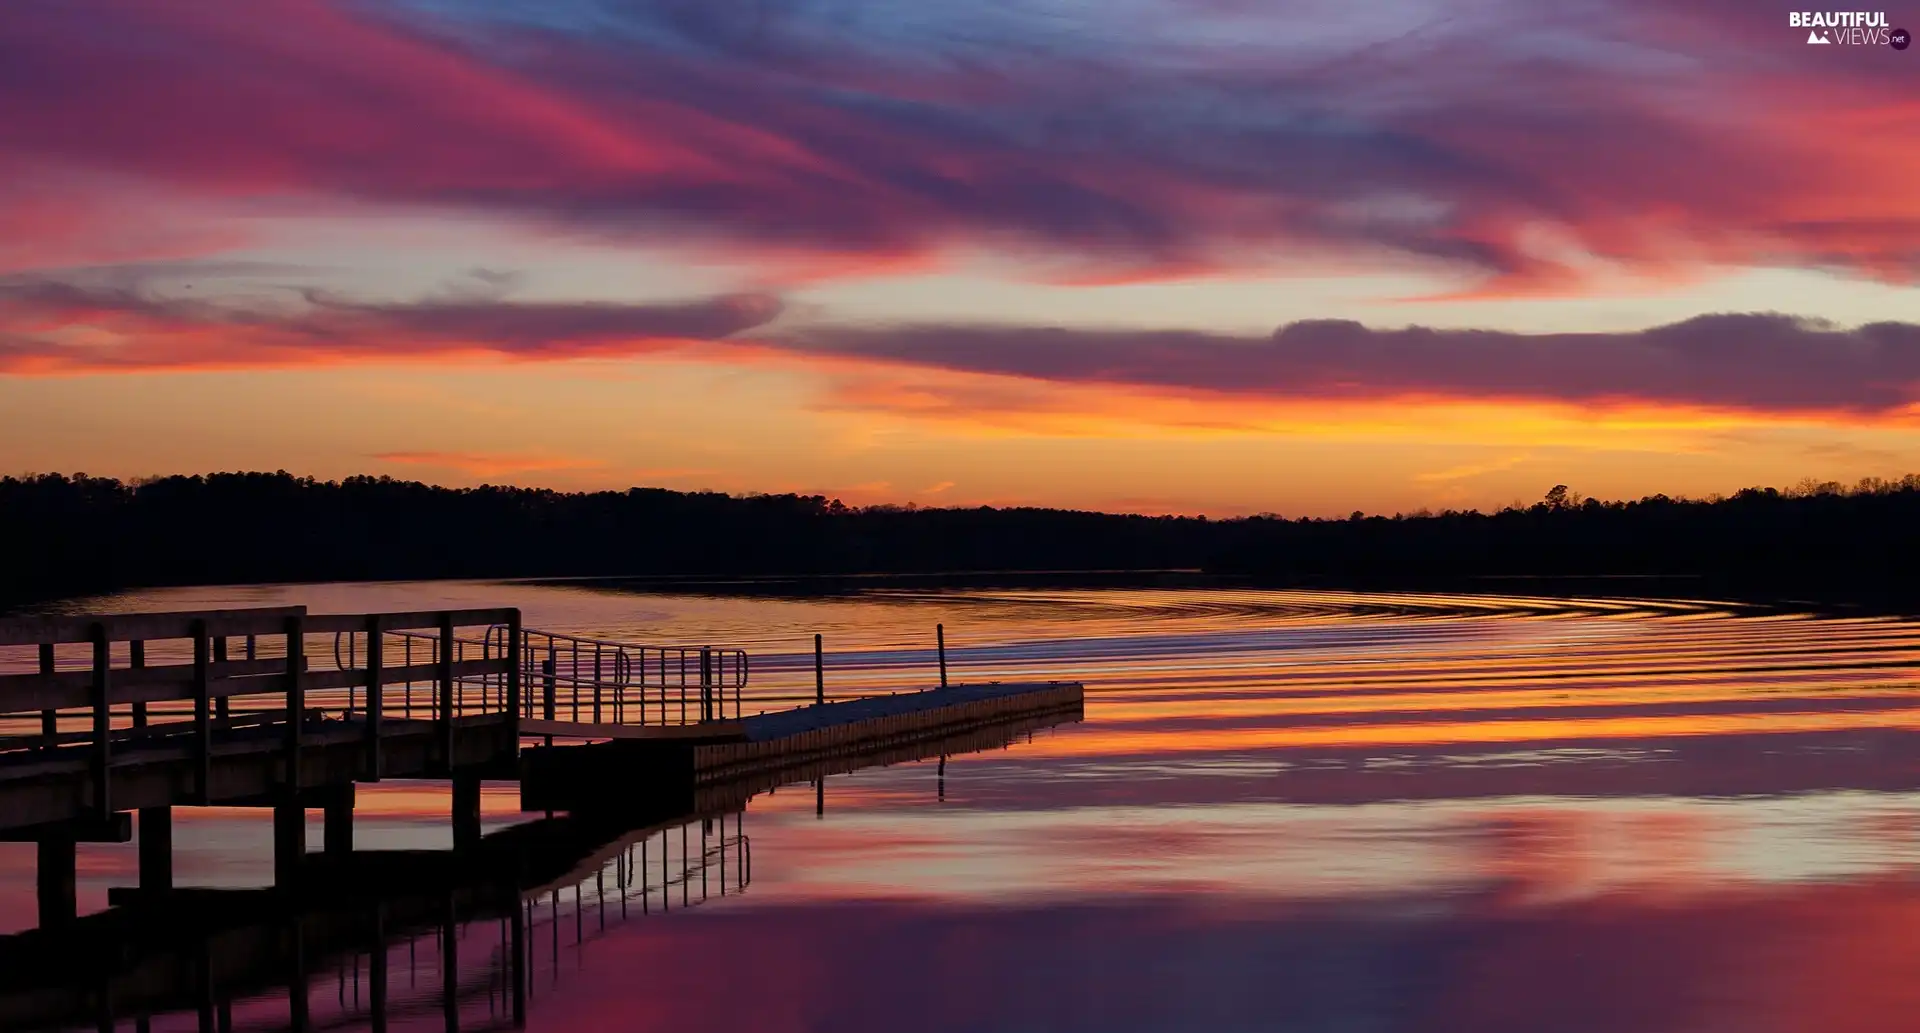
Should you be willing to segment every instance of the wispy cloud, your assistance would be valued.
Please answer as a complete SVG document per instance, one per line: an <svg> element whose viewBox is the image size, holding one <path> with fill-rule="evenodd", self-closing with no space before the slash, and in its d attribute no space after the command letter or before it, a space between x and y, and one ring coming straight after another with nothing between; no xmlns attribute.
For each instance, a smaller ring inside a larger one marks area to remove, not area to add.
<svg viewBox="0 0 1920 1033"><path fill-rule="evenodd" d="M659 304L596 302L517 302L486 294L437 296L410 302L368 302L311 290L265 300L211 300L155 291L138 276L78 275L63 277L15 275L0 280L0 373L51 373L208 368L253 368L349 361L389 361L476 354L520 360L546 360L643 353L688 342L717 341L767 323L780 313L780 300L767 295L737 294Z"/></svg>
<svg viewBox="0 0 1920 1033"><path fill-rule="evenodd" d="M811 256L816 269L852 271L963 246L1037 256L1071 280L1181 275L1286 252L1408 256L1478 274L1487 292L1581 289L1589 261L1658 273L1701 263L1834 267L1910 281L1920 226L1920 133L1896 62L1796 46L1775 9L1720 2L1680 6L1616 0L1550 7L1515 2L1472 5L1410 33L1392 17L1343 8L1338 36L1288 5L1148 3L1122 9L1030 3L923 7L805 2L761 6L603 3L591 15L509 16L480 4L416 6L321 0L230 0L158 5L125 0L0 4L0 123L8 127L0 184L0 227L32 246L137 236L130 190L311 208L342 200L506 219L617 239L722 244L748 256ZM181 247L234 230L218 223L169 231Z"/></svg>
<svg viewBox="0 0 1920 1033"><path fill-rule="evenodd" d="M1530 459L1531 454L1520 454L1480 463L1460 465L1440 470L1416 474L1413 479L1425 483L1449 483L1473 478L1514 468Z"/></svg>
<svg viewBox="0 0 1920 1033"><path fill-rule="evenodd" d="M772 295L727 295L675 303L521 302L492 293L443 294L411 302L372 302L309 291L270 301L192 299L109 277L0 276L0 374L284 366L342 362L387 362L474 355L522 362L639 355L697 345L725 361L818 363L829 369L830 405L945 418L985 412L1019 414L1041 423L1082 414L1084 405L1066 404L1054 387L1117 388L1200 396L1178 418L1196 430L1238 427L1245 415L1207 406L1204 397L1294 403L1440 399L1561 404L1597 408L1636 406L1888 418L1920 403L1920 324L1885 322L1850 328L1772 313L1706 315L1637 332L1541 334L1411 327L1385 330L1347 321L1296 321L1265 336L984 324L778 326L784 303Z"/></svg>
<svg viewBox="0 0 1920 1033"><path fill-rule="evenodd" d="M456 471L475 476L489 476L563 470L586 470L606 467L606 462L585 457L519 452L494 453L493 452L430 451L399 451L372 453L367 458L398 465Z"/></svg>
<svg viewBox="0 0 1920 1033"><path fill-rule="evenodd" d="M1531 335L1490 330L1376 329L1351 321L1298 321L1261 338L1181 331L1133 331L990 325L927 325L884 328L819 327L762 335L801 353L1053 382L1204 391L1229 396L1300 400L1451 398L1561 402L1582 405L1661 404L1769 412L1841 412L1886 414L1905 409L1920 397L1920 324L1878 323L1851 329L1778 314L1713 314L1641 331ZM936 394L917 403L931 411L941 403Z"/></svg>

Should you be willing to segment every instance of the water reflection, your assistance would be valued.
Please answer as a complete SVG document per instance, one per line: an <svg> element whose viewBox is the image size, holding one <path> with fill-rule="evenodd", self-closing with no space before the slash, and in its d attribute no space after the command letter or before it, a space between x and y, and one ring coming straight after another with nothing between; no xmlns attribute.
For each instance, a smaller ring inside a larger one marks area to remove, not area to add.
<svg viewBox="0 0 1920 1033"><path fill-rule="evenodd" d="M906 743L694 789L692 797L634 793L618 812L548 816L497 830L455 851L359 850L349 855L308 854L295 890L190 888L149 894L124 889L117 906L59 927L0 937L0 1030L66 1028L221 1031L433 1028L451 1031L524 1027L531 1008L568 997L587 953L629 923L740 896L753 884L753 848L745 829L748 801L783 785L811 785L816 817L825 815L828 776L876 766L936 760L942 780L948 755L1030 741L1033 731L1077 717L1055 715L988 724L958 735Z"/></svg>
<svg viewBox="0 0 1920 1033"><path fill-rule="evenodd" d="M1920 957L1905 947L1920 911L1920 630L1907 621L1750 612L1709 603L1238 592L891 592L821 601L648 596L550 586L358 585L142 594L114 605L161 608L295 601L338 611L513 601L545 623L622 637L743 641L756 650L752 692L810 694L812 633L828 635L830 688L904 689L931 681L931 627L944 620L958 678L1072 677L1088 682L1087 723L876 769L795 771L706 811L717 823L666 815L647 835L673 837L667 877L633 897L638 871L660 866L655 838L644 861L601 858L520 911L531 1028L872 1033L895 1031L1477 1030L1872 1030L1912 1026ZM511 982L494 967L511 914L464 912L455 948L462 1028L511 1021ZM390 1028L445 1028L435 911L386 949ZM371 951L361 942L310 963L310 1025L370 1027ZM231 1001L234 1028L286 1028L285 989ZM704 846L738 837L721 897ZM192 1008L153 1017L153 1028L200 1028ZM697 875L672 881L683 858L706 866L707 904ZM395 812L444 813L444 801L396 802Z"/></svg>

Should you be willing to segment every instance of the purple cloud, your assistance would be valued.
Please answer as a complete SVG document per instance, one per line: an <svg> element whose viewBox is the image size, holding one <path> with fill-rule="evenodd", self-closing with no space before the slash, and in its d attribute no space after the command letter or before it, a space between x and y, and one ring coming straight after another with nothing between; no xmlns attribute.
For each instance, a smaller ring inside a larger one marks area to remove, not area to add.
<svg viewBox="0 0 1920 1033"><path fill-rule="evenodd" d="M1257 255L1390 250L1488 274L1496 291L1577 284L1577 271L1531 245L1533 230L1550 227L1581 250L1629 266L1662 267L1676 260L1835 266L1895 279L1914 274L1920 147L1905 126L1898 84L1872 53L1818 54L1788 36L1778 12L1725 3L1683 9L1632 2L1473 6L1403 26L1348 8L1163 1L1096 18L1042 2L902 8L896 5L572 3L535 8L259 0L156 6L121 0L0 4L0 169L83 169L223 198L349 199L444 210L451 207L619 237L724 242L756 256L776 247L856 259L989 245L1123 272L1231 265ZM0 221L55 234L13 209L0 189Z"/></svg>
<svg viewBox="0 0 1920 1033"><path fill-rule="evenodd" d="M1283 326L1266 338L1176 331L1118 331L976 325L928 325L885 328L818 328L781 334L780 345L802 352L1052 381L1213 392L1283 399L1369 399L1422 396L1599 404L1638 402L1770 411L1890 412L1920 398L1920 324L1886 322L1849 329L1777 314L1718 314L1635 332L1531 335L1489 330L1373 329L1348 321L1306 321Z"/></svg>

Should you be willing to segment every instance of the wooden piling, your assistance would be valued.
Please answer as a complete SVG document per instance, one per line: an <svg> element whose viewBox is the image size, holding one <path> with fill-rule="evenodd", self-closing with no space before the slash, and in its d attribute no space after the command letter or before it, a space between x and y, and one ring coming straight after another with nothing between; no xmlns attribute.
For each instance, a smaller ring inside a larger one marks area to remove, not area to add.
<svg viewBox="0 0 1920 1033"><path fill-rule="evenodd" d="M129 643L130 667L135 670L145 669L146 664L145 641L134 640ZM145 700L136 700L131 705L131 723L134 728L145 728L148 723L148 706Z"/></svg>
<svg viewBox="0 0 1920 1033"><path fill-rule="evenodd" d="M173 888L173 830L170 807L139 808L138 815L138 864L139 888L145 893L160 893Z"/></svg>
<svg viewBox="0 0 1920 1033"><path fill-rule="evenodd" d="M296 615L287 618L285 623L286 653L286 719L284 733L286 783L290 796L298 796L302 783L301 755L305 713L304 676L305 670L304 643L304 617Z"/></svg>
<svg viewBox="0 0 1920 1033"><path fill-rule="evenodd" d="M44 709L41 713L41 730L44 748L50 749L54 747L58 730L58 709ZM55 646L51 643L41 643L38 648L39 674L50 675L56 673Z"/></svg>
<svg viewBox="0 0 1920 1033"><path fill-rule="evenodd" d="M438 656L439 734L442 762L444 769L451 773L454 763L454 721L455 688L453 671L455 640L452 614L442 614L439 624Z"/></svg>
<svg viewBox="0 0 1920 1033"><path fill-rule="evenodd" d="M369 782L379 782L383 776L382 748L383 698L383 631L380 614L367 616L366 633L368 638L366 688L367 693L365 739L367 751L365 777Z"/></svg>
<svg viewBox="0 0 1920 1033"><path fill-rule="evenodd" d="M38 840L36 881L39 921L41 928L52 928L72 922L77 917L76 862L76 842L71 836L54 836Z"/></svg>
<svg viewBox="0 0 1920 1033"><path fill-rule="evenodd" d="M222 635L214 638L213 643L213 662L217 665L225 665L229 660L229 645L227 636ZM214 701L215 711L214 716L219 720L224 722L230 718L230 701L227 696L223 694Z"/></svg>
<svg viewBox="0 0 1920 1033"><path fill-rule="evenodd" d="M522 643L523 631L520 611L516 608L511 611L507 626L507 667L505 689L509 733L508 741L514 744L514 749L517 754L519 739L519 724L522 718Z"/></svg>
<svg viewBox="0 0 1920 1033"><path fill-rule="evenodd" d="M194 703L195 755L194 801L203 805L211 803L211 750L212 740L211 721L209 641L206 620L196 620L192 622L193 654L192 686Z"/></svg>
<svg viewBox="0 0 1920 1033"><path fill-rule="evenodd" d="M110 678L111 665L110 642L105 624L96 622L93 627L93 676L91 686L92 730L93 741L91 776L94 783L94 815L104 823L113 813L111 799L111 711Z"/></svg>
<svg viewBox="0 0 1920 1033"><path fill-rule="evenodd" d="M936 630L939 672L939 685L943 689L948 688L947 663L944 636L944 623L936 623Z"/></svg>
<svg viewBox="0 0 1920 1033"><path fill-rule="evenodd" d="M353 815L355 800L354 786L350 783L329 790L323 808L323 853L329 857L340 858L351 854L353 847Z"/></svg>
<svg viewBox="0 0 1920 1033"><path fill-rule="evenodd" d="M298 800L287 800L273 806L273 829L275 885L283 889L291 889L298 885L306 851L306 829L304 808Z"/></svg>
<svg viewBox="0 0 1920 1033"><path fill-rule="evenodd" d="M455 850L466 849L480 842L481 781L477 773L467 772L455 772L452 781L452 811L451 816Z"/></svg>

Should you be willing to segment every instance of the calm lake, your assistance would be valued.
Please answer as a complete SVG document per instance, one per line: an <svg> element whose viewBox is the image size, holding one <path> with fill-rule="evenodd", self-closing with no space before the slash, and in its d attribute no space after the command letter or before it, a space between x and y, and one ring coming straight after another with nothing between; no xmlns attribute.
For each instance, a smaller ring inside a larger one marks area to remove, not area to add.
<svg viewBox="0 0 1920 1033"><path fill-rule="evenodd" d="M445 582L155 590L73 603L104 612L304 604L317 613L519 605L528 626L633 642L743 646L754 658L745 710L777 709L812 691L812 635L825 636L829 692L915 690L935 682L934 625L943 622L955 681L1079 680L1088 688L1084 720L1021 735L1003 748L855 772L756 796L740 814L660 832L534 908L530 1029L740 1032L992 1031L1512 1030L1877 1030L1920 1025L1920 700L1915 680L1920 634L1907 622L1752 612L1708 603L1200 590L874 592L820 599L639 594L588 585ZM259 811L176 809L178 883L240 888L272 883L271 820ZM362 785L354 833L356 848L451 848L446 789L429 784ZM438 947L432 934L389 944L390 1029L444 1029ZM478 922L460 932L457 971L461 1028L501 1025L498 928ZM368 1029L366 958L332 959L308 986L313 1028ZM32 845L0 844L0 924L15 931L35 924ZM81 846L81 911L104 909L108 888L136 882L136 846ZM285 991L229 1002L232 1029L286 1028ZM489 830L523 820L512 785L488 785L483 803ZM151 1029L204 1029L192 1011L153 1017Z"/></svg>

